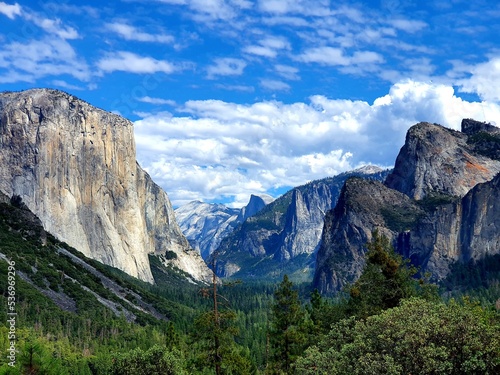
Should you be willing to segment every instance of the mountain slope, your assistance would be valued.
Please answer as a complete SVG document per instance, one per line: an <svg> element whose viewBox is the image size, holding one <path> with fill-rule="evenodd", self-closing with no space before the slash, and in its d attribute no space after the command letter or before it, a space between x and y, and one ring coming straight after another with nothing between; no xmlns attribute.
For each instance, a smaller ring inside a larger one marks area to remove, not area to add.
<svg viewBox="0 0 500 375"><path fill-rule="evenodd" d="M175 253L170 262L200 280L209 279L209 271L198 253L191 249L176 222L173 210L167 195L136 162L132 122L121 117L96 108L68 94L56 90L37 89L21 92L0 93L0 190L9 196L17 195L41 220L45 229L89 257L118 268L145 281L154 282L147 254L165 254L168 250Z"/></svg>
<svg viewBox="0 0 500 375"><path fill-rule="evenodd" d="M358 277L364 264L365 244L370 241L372 231L378 230L390 238L396 250L411 260L424 271L430 271L436 281L445 278L451 264L456 261L466 262L471 259L480 259L485 256L500 253L499 181L500 161L485 154L495 155L495 139L500 139L496 128L465 119L462 125L464 132L455 132L434 124L420 123L409 129L405 143L398 156L394 170L387 178L385 184L378 184L357 180L347 180L337 206L326 216L321 248L318 253L314 283L322 292L335 292Z"/></svg>
<svg viewBox="0 0 500 375"><path fill-rule="evenodd" d="M197 201L191 202L176 209L175 214L178 222L181 229L193 248L197 249L205 260L219 247L221 241L231 233L237 225L245 221L248 217L252 216L261 210L268 203L272 202L273 198L267 195L253 195L252 193L248 204L240 209L235 209L227 207L222 204L210 204Z"/></svg>
<svg viewBox="0 0 500 375"><path fill-rule="evenodd" d="M324 216L327 211L334 207L343 184L349 176L363 176L370 179L384 180L388 172L373 167L369 169L362 169L333 177L315 181L293 189L269 204L257 214L249 218L222 241L217 253L217 272L219 276L225 277L232 276L247 279L254 279L258 278L275 279L279 278L285 273L291 274L295 280L311 280L314 258L321 236Z"/></svg>

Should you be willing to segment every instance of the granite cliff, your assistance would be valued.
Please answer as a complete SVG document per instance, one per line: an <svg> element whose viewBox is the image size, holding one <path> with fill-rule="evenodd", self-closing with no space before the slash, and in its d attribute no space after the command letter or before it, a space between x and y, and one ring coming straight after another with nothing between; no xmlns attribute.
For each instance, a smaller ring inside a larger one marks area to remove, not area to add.
<svg viewBox="0 0 500 375"><path fill-rule="evenodd" d="M250 217L238 227L222 241L217 251L217 272L219 276L224 277L234 276L245 279L263 278L270 279L280 279L284 273L288 273L295 281L311 281L316 251L320 242L324 218L327 211L334 207L342 187L347 178L353 176L361 176L367 179L384 180L388 172L376 167L365 167L354 171L343 173L337 176L311 182L305 185L294 188L268 205L256 214Z"/></svg>
<svg viewBox="0 0 500 375"><path fill-rule="evenodd" d="M496 127L471 120L463 120L461 133L434 124L420 123L409 129L405 143L397 158L394 170L387 178L384 184L355 179L347 180L342 190L337 206L326 215L321 245L317 258L314 283L323 293L335 292L358 277L364 265L365 243L371 240L372 231L377 230L391 239L396 251L409 258L424 271L430 271L435 281L444 278L453 262L481 258L489 254L500 253L499 179L500 161L497 154L500 147L500 133Z"/></svg>
<svg viewBox="0 0 500 375"><path fill-rule="evenodd" d="M0 191L9 196L18 195L29 209L40 218L45 229L87 256L122 270L145 281L154 282L147 254L163 255L169 251L170 256L161 258L166 262L188 273L197 280L206 280L209 276L209 271L198 253L191 249L176 222L173 210L167 195L136 162L134 137L132 123L124 118L99 109L71 95L59 91L46 89L35 89L22 92L8 92L0 94Z"/></svg>

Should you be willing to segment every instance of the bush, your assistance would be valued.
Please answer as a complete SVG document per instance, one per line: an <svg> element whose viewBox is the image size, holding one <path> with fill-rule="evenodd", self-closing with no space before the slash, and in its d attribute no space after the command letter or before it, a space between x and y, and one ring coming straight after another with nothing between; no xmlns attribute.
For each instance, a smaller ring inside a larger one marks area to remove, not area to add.
<svg viewBox="0 0 500 375"><path fill-rule="evenodd" d="M431 302L420 299L404 300L400 306L383 312L365 320L345 319L334 325L326 338L319 344L308 349L304 357L297 362L296 368L300 374L384 374L496 374L500 373L500 325L498 316L467 301L463 304L452 301L448 304Z"/></svg>

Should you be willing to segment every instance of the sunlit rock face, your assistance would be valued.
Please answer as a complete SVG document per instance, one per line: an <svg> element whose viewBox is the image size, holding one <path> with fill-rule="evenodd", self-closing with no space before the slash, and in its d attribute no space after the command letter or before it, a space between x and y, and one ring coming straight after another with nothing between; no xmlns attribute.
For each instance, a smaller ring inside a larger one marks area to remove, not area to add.
<svg viewBox="0 0 500 375"><path fill-rule="evenodd" d="M38 89L21 92L0 93L0 190L9 196L19 195L23 201L41 220L46 230L90 257L122 270L145 281L154 282L147 254L163 254L167 251L174 251L178 256L169 262L200 280L208 279L209 271L199 255L190 246L178 227L171 204L167 195L136 162L136 153L132 123L122 117L99 109L71 95L55 90Z"/></svg>
<svg viewBox="0 0 500 375"><path fill-rule="evenodd" d="M485 256L500 253L500 130L494 126L467 119L462 122L462 132L453 131L435 124L419 123L408 130L405 144L398 155L394 169L383 184L350 178L345 184L336 207L327 214L316 264L314 285L324 292L335 292L358 278L363 269L366 245L375 229L381 232L391 240L396 251L408 258L424 271L430 271L435 281L446 277L451 263L481 258Z"/></svg>

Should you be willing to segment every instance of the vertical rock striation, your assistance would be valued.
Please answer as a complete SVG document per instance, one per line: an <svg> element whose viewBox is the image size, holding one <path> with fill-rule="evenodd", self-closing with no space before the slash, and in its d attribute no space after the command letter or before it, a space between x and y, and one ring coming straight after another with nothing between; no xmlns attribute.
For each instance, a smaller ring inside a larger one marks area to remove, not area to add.
<svg viewBox="0 0 500 375"><path fill-rule="evenodd" d="M147 254L162 254L169 250L176 252L175 265L201 280L207 278L209 273L201 258L189 246L176 223L172 207L166 194L136 162L134 137L132 123L121 117L96 108L68 94L56 90L38 89L21 92L0 93L0 190L9 196L19 195L23 201L41 220L45 229L90 257L122 270L145 281L153 282Z"/></svg>
<svg viewBox="0 0 500 375"><path fill-rule="evenodd" d="M346 182L336 207L326 216L321 247L318 253L314 281L315 286L324 292L335 292L358 277L364 264L365 245L371 238L372 231L377 229L389 238L398 252L426 271L430 271L436 280L444 278L448 273L450 264L457 261L466 261L500 253L500 161L498 154L500 147L500 132L498 128L471 120L463 120L461 133L434 124L420 123L409 129L405 144L398 155L394 169L383 184L353 179Z"/></svg>

